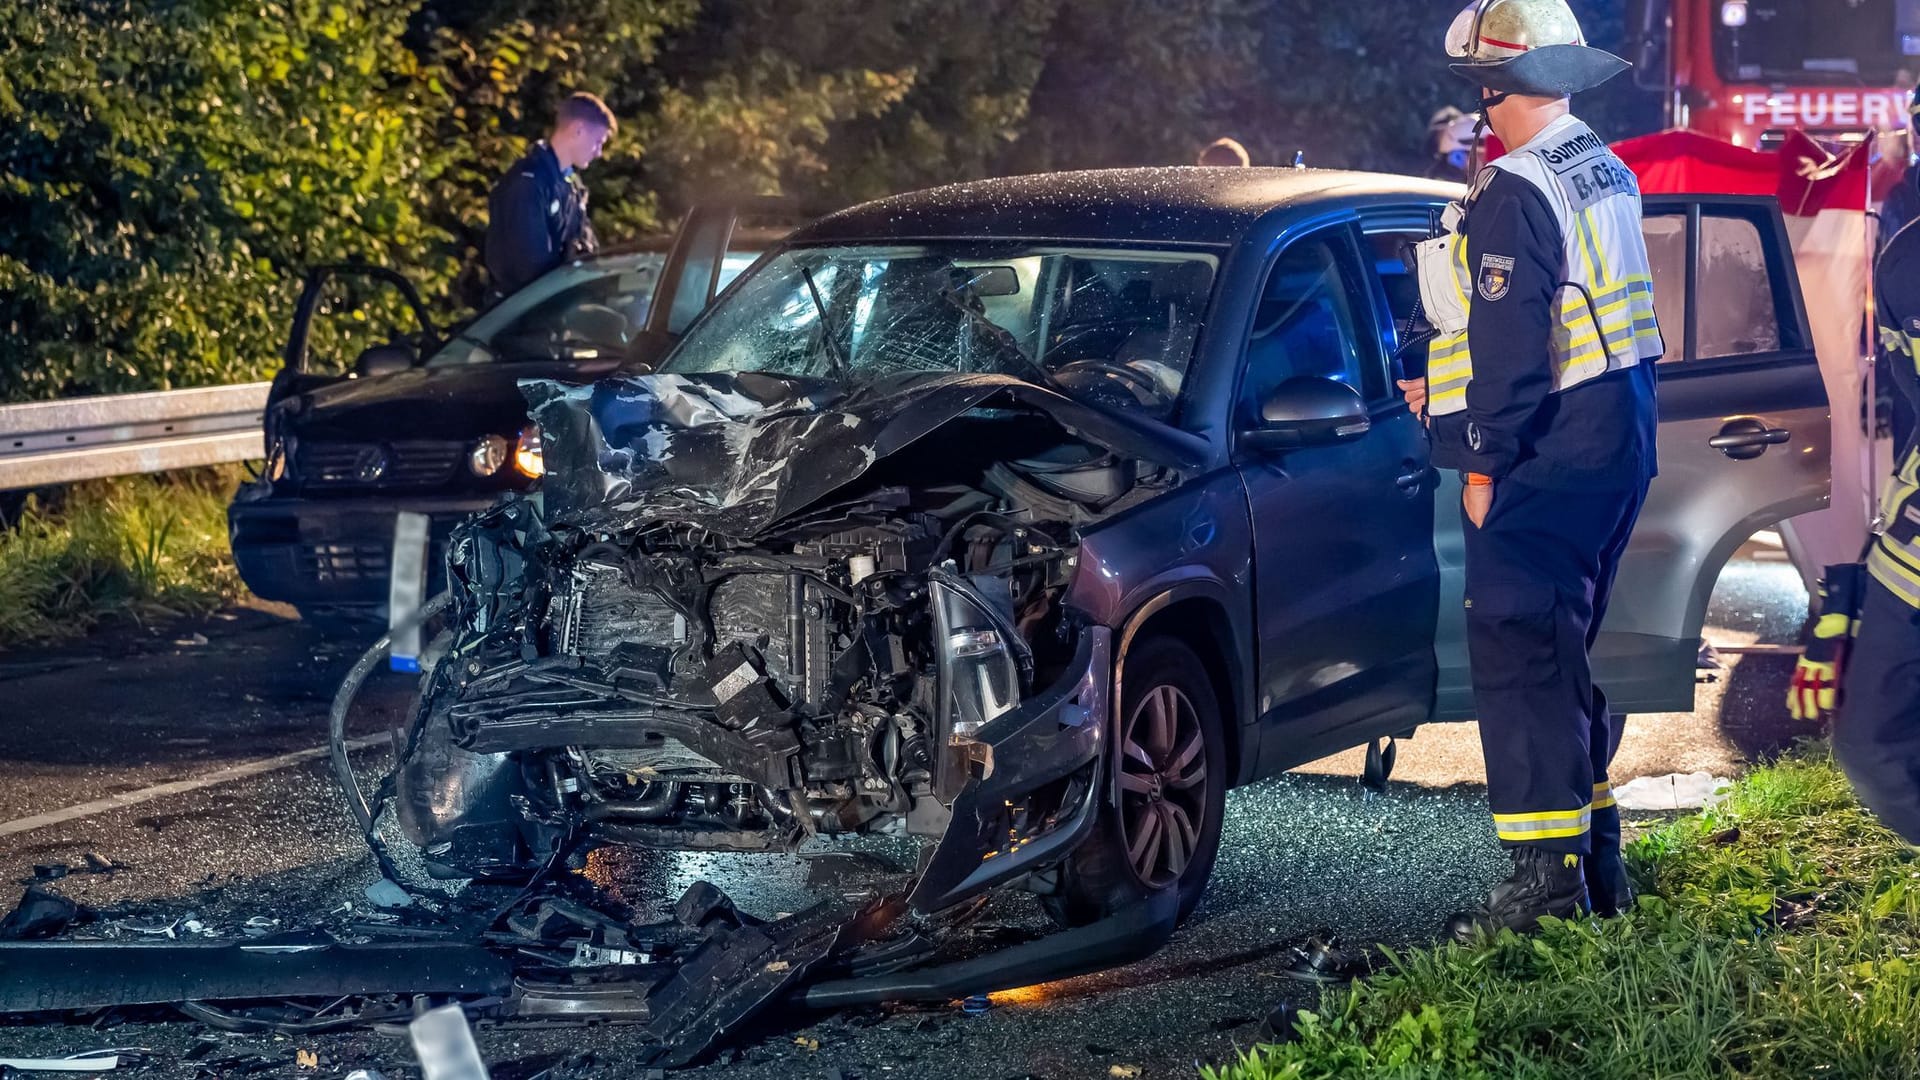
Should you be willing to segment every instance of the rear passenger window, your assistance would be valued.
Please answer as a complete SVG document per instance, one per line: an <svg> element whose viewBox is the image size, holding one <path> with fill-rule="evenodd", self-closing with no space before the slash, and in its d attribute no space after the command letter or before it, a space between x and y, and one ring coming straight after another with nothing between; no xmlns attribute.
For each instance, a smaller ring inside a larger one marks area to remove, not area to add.
<svg viewBox="0 0 1920 1080"><path fill-rule="evenodd" d="M1675 362L1684 359L1684 345L1687 275L1686 215L1676 214L1646 215L1642 227L1650 263L1656 315L1667 347L1661 363Z"/></svg>
<svg viewBox="0 0 1920 1080"><path fill-rule="evenodd" d="M1257 415L1259 406L1280 383L1297 376L1316 376L1348 384L1370 402L1386 397L1386 371L1366 292L1358 285L1344 229L1321 237L1309 237L1290 244L1273 267L1264 286L1247 343L1245 375L1242 382L1240 407L1243 418Z"/></svg>
<svg viewBox="0 0 1920 1080"><path fill-rule="evenodd" d="M1702 293L1697 307L1697 356L1701 359L1778 351L1781 347L1780 321L1775 303L1775 294L1762 237L1754 222L1743 218L1707 216L1701 220L1699 284Z"/></svg>

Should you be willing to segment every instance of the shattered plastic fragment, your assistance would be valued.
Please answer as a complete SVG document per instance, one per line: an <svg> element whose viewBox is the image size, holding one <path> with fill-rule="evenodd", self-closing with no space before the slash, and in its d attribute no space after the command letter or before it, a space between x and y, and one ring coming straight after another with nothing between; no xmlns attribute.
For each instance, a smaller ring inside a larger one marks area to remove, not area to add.
<svg viewBox="0 0 1920 1080"><path fill-rule="evenodd" d="M389 879L383 877L366 888L363 893L369 901L381 908L406 908L412 906L413 900L406 890Z"/></svg>
<svg viewBox="0 0 1920 1080"><path fill-rule="evenodd" d="M480 1056L463 1009L457 1004L429 1010L408 1023L409 1034L425 1080L489 1080L489 1074Z"/></svg>

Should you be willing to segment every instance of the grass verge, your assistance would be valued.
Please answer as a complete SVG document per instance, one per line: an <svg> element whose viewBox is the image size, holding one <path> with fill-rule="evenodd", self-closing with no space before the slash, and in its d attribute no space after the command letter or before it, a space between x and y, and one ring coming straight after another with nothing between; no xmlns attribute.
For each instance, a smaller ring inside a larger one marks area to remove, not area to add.
<svg viewBox="0 0 1920 1080"><path fill-rule="evenodd" d="M241 475L236 467L90 481L61 488L50 497L30 496L9 528L0 528L0 648L74 637L108 619L136 619L204 612L240 594L243 588L233 567L227 540L225 506Z"/></svg>
<svg viewBox="0 0 1920 1080"><path fill-rule="evenodd" d="M1663 826L1629 846L1629 860L1649 893L1621 919L1556 923L1530 939L1507 934L1477 947L1418 950L1396 955L1388 973L1329 996L1302 1024L1296 1042L1256 1048L1223 1067L1201 1070L1207 1080L1317 1080L1321 1078L1750 1077L1920 1077L1920 860L1861 808L1824 748L1807 748L1745 776L1721 805Z"/></svg>

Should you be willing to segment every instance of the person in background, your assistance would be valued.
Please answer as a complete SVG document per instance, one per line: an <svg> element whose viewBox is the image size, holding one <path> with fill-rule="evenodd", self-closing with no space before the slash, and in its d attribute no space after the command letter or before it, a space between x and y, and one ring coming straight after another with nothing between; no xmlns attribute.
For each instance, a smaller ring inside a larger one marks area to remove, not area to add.
<svg viewBox="0 0 1920 1080"><path fill-rule="evenodd" d="M1912 439L1916 426L1916 405L1904 394L1892 391L1904 373L1895 369L1899 359L1883 349L1876 359L1875 376L1879 401L1876 406L1886 420L1896 447L1907 445ZM1882 254L1888 249L1894 237L1915 220L1920 220L1920 167L1910 164L1896 185L1887 193L1879 212L1878 240ZM1909 99L1911 145L1920 144L1920 87L1916 87ZM1910 273L1914 264L1910 259L1877 267L1876 274L1888 265L1903 267Z"/></svg>
<svg viewBox="0 0 1920 1080"><path fill-rule="evenodd" d="M535 143L497 182L489 197L489 219L484 254L495 300L512 293L563 262L595 251L597 244L587 214L588 193L578 174L601 155L617 124L611 111L600 97L582 91L561 101L549 139Z"/></svg>
<svg viewBox="0 0 1920 1080"><path fill-rule="evenodd" d="M1446 106L1434 113L1429 122L1427 132L1430 163L1425 178L1464 182L1472 178L1481 162L1475 159L1477 117L1452 106Z"/></svg>
<svg viewBox="0 0 1920 1080"><path fill-rule="evenodd" d="M1832 749L1863 804L1909 843L1920 846L1920 439L1909 433L1880 500L1880 529L1872 539L1864 564L1828 566L1820 584L1819 605L1812 637L1793 674L1787 703L1796 720L1832 719ZM1911 223L1887 242L1875 268L1876 311L1881 351L1901 399L1920 406L1920 225Z"/></svg>
<svg viewBox="0 0 1920 1080"><path fill-rule="evenodd" d="M1195 163L1200 166L1227 167L1249 167L1251 163L1250 155L1244 146L1235 139L1228 137L1222 137L1202 149Z"/></svg>

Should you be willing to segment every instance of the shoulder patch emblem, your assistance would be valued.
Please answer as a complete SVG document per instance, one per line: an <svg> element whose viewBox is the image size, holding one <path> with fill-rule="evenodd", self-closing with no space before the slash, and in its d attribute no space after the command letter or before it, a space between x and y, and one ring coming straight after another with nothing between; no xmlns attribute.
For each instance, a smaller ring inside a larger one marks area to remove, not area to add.
<svg viewBox="0 0 1920 1080"><path fill-rule="evenodd" d="M1920 335L1920 316L1911 317L1906 320L1907 332L1911 335Z"/></svg>
<svg viewBox="0 0 1920 1080"><path fill-rule="evenodd" d="M1513 258L1487 253L1481 257L1477 282L1477 290L1480 297L1490 302L1497 302L1508 293L1511 283L1511 275L1516 262Z"/></svg>

